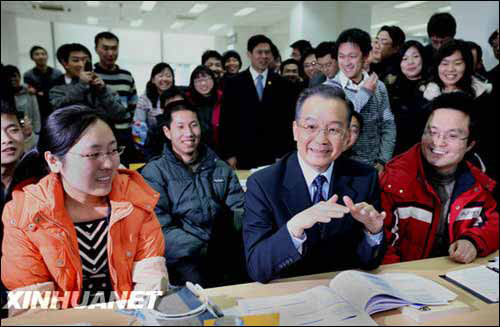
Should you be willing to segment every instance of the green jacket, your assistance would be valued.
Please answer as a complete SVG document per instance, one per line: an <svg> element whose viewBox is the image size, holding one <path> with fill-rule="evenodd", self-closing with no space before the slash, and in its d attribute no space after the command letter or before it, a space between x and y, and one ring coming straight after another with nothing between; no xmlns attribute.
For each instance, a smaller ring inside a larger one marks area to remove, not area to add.
<svg viewBox="0 0 500 327"><path fill-rule="evenodd" d="M211 149L204 145L200 145L200 154L199 165L194 174L178 159L174 155L169 145L165 145L163 154L152 159L142 170L142 174L147 182L161 195L155 211L161 225L165 239L165 255L168 263L175 263L183 258L200 256L206 253L209 241L211 242L214 233L220 236L219 227L241 233L241 218L243 214L244 200L244 194L237 177L232 169L214 153Z"/></svg>

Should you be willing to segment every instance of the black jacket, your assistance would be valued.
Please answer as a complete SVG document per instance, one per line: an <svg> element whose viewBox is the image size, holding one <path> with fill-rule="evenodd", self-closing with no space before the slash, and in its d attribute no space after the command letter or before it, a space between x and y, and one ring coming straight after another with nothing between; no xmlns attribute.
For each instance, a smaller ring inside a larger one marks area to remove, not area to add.
<svg viewBox="0 0 500 327"><path fill-rule="evenodd" d="M226 80L224 88L220 122L220 141L224 158L236 156L239 169L249 169L264 165L271 164L293 148L292 125L294 114L294 108L298 90L289 81L274 73L269 71L267 78L262 100L259 100L254 82L249 68L230 79Z"/></svg>
<svg viewBox="0 0 500 327"><path fill-rule="evenodd" d="M380 245L371 247L366 240L363 230L363 225L348 214L341 219L334 219L326 224L317 223L305 232L307 238L303 246L302 256L296 249L286 226L287 222L297 214L312 206L308 188L298 160L297 153L293 152L272 166L257 172L248 179L243 222L243 235L248 272L251 278L260 282L267 282L273 279L282 278L354 268L373 269L379 265L385 253L385 242L383 238ZM339 204L344 204L342 198L346 194L356 203L365 201L380 211L380 194L377 173L374 168L341 156L334 163L328 199L336 193L339 197Z"/></svg>

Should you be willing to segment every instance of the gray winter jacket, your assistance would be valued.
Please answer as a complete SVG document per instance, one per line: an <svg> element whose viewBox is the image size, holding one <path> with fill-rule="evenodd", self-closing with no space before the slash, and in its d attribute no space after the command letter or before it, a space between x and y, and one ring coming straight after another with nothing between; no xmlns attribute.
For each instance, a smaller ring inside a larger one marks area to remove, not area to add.
<svg viewBox="0 0 500 327"><path fill-rule="evenodd" d="M244 200L244 194L237 177L231 168L210 149L204 145L200 145L200 154L199 165L193 174L180 160L175 157L169 145L165 145L163 155L154 158L143 168L142 173L145 179L154 189L160 193L160 198L155 210L161 225L165 239L165 255L168 263L174 263L186 257L200 256L207 251L208 243L211 239L216 225L234 226L241 231L241 218L243 214Z"/></svg>

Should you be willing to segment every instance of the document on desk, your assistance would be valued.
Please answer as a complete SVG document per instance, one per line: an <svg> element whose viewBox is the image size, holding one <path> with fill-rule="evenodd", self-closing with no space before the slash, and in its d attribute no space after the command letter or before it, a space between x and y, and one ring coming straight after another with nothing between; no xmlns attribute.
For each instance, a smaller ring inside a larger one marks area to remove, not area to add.
<svg viewBox="0 0 500 327"><path fill-rule="evenodd" d="M446 305L458 296L437 283L414 274L398 273L389 273L378 275L350 270L341 272L330 282L329 287L323 286L318 286L302 292L285 296L277 296L242 300L238 301L240 309L244 314L256 314L276 312L280 312L280 324L285 325L372 325L376 323L368 316L378 312L394 309L408 305L419 307L427 305Z"/></svg>
<svg viewBox="0 0 500 327"><path fill-rule="evenodd" d="M241 312L246 315L261 314L276 312L280 313L280 325L307 326L330 325L355 326L356 325L373 326L377 325L370 316L355 307L346 301L327 286L318 286L302 292L289 295L239 300L238 302Z"/></svg>
<svg viewBox="0 0 500 327"><path fill-rule="evenodd" d="M493 270L489 269L484 265L475 267L463 269L446 273L445 279L449 280L461 287L467 290L481 298L487 302L499 302L499 273Z"/></svg>

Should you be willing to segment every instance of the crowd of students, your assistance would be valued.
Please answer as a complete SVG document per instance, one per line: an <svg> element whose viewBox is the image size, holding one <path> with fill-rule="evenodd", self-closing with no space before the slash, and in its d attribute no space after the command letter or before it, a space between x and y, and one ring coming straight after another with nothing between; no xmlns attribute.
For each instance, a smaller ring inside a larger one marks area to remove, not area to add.
<svg viewBox="0 0 500 327"><path fill-rule="evenodd" d="M62 44L56 56L66 72L47 66L47 50L35 45L29 53L36 66L24 74L24 85L17 67L2 66L1 140L2 208L2 306L6 291L90 291L94 296L100 292L140 290L165 290L166 285L181 286L188 280L209 287L253 281L266 282L273 279L350 268L372 269L381 264L447 255L458 262L468 263L499 248L496 141L497 137L498 65L488 73L482 66L482 48L473 42L454 39L457 26L450 13L433 14L428 24L429 45L407 40L398 26L382 26L373 42L367 32L354 28L343 31L335 41L324 41L315 48L305 39L292 43L292 58L282 61L277 47L264 35L251 36L246 49L250 67L242 71L241 55L231 49L222 55L212 49L202 54L201 65L193 69L188 86L175 85L175 72L167 62L154 65L144 94L138 96L132 74L116 64L120 39L109 31L95 35L95 48L100 60L93 67L90 50L78 43ZM249 178L245 194L233 169L250 169L268 165ZM488 39L498 61L498 29ZM133 162L147 163L138 173L125 168Z"/></svg>

